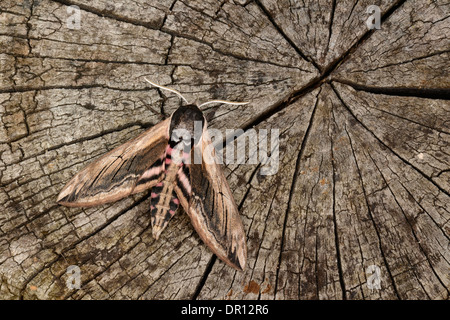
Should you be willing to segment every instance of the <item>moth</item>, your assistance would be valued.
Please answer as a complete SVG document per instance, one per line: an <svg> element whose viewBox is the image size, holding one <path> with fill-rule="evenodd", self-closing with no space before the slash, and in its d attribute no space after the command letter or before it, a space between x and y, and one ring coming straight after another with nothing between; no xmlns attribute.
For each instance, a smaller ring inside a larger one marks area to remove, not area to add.
<svg viewBox="0 0 450 320"><path fill-rule="evenodd" d="M189 103L177 90L158 85L146 79L152 85L178 94L188 104L182 105L167 118L135 138L116 148L102 156L76 174L62 189L57 199L58 204L71 207L86 207L99 205L116 201L130 195L151 189L150 200L150 217L153 237L157 240L175 213L180 204L189 217L195 230L203 241L218 258L237 270L244 270L247 257L246 237L241 219L231 191L220 165L218 165L211 139L207 129L207 121L199 107ZM202 104L215 103L246 104L220 100L215 100Z"/></svg>

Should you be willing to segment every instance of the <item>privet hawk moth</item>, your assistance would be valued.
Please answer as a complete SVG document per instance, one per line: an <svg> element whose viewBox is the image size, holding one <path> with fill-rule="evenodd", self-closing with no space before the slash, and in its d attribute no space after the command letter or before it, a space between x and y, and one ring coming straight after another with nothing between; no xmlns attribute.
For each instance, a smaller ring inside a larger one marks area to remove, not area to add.
<svg viewBox="0 0 450 320"><path fill-rule="evenodd" d="M216 159L211 139L207 129L207 122L200 108L193 104L188 103L178 108L171 116L131 140L102 156L76 174L64 187L57 198L59 204L71 207L88 207L113 202L132 194L151 189L150 202L150 217L153 235L157 240L180 204L189 216L193 226L205 244L223 261L237 270L244 270L246 262L247 251L244 228L230 188L221 168ZM177 93L187 102L179 92L153 83L145 79L153 85ZM234 104L245 104L218 100L214 100L206 103L220 102ZM195 139L197 128L200 128L200 136ZM188 135L179 135L180 131Z"/></svg>

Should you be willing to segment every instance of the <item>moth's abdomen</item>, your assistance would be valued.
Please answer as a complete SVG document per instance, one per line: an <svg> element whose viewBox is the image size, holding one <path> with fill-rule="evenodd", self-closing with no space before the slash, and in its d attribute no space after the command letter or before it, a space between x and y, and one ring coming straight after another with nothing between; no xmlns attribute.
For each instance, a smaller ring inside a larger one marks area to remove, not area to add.
<svg viewBox="0 0 450 320"><path fill-rule="evenodd" d="M156 184L157 185L151 189L151 220L154 238L158 239L162 231L167 227L168 223L175 213L179 205L179 200L174 190L176 178L176 174L179 169L179 165L174 163L172 160L173 152L172 148L168 145L166 149L165 156L163 160L164 164L164 176L163 180Z"/></svg>
<svg viewBox="0 0 450 320"><path fill-rule="evenodd" d="M162 181L153 188L151 192L151 221L153 232L153 238L158 239L160 234L166 227L171 218L173 217L179 205L179 201L171 184L166 181Z"/></svg>
<svg viewBox="0 0 450 320"><path fill-rule="evenodd" d="M162 231L167 227L168 223L175 213L179 206L180 201L176 193L175 188L180 182L180 175L188 168L184 165L184 161L188 158L189 154L184 152L183 150L174 149L169 145L168 144L164 156L161 160L163 166L163 179L154 186L151 191L151 221L154 239L158 239ZM156 169L150 169L150 173L156 172ZM161 164L156 167L161 167ZM184 184L188 183L183 180L184 181Z"/></svg>

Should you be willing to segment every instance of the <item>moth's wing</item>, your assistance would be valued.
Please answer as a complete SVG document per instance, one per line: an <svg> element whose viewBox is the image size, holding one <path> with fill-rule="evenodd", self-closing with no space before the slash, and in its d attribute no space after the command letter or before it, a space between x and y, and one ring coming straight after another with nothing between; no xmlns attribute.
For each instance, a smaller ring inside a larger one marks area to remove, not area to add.
<svg viewBox="0 0 450 320"><path fill-rule="evenodd" d="M189 169L189 184L183 173L177 176L178 180L175 190L183 207L188 214L195 229L203 241L220 259L236 269L241 270L245 268L247 252L245 233L238 209L226 179L220 166L215 159L215 154L206 149L208 145L213 148L209 135L205 129L202 136L202 141L192 149L191 164L187 165ZM202 164L195 164L195 155L202 157Z"/></svg>
<svg viewBox="0 0 450 320"><path fill-rule="evenodd" d="M137 137L118 147L109 152L90 164L79 172L67 183L58 196L57 202L62 205L75 207L86 206L93 206L110 202L116 201L132 193L137 193L156 185L159 177L164 170L164 161L161 161L168 143L168 127L170 123L170 118L169 118L152 127Z"/></svg>

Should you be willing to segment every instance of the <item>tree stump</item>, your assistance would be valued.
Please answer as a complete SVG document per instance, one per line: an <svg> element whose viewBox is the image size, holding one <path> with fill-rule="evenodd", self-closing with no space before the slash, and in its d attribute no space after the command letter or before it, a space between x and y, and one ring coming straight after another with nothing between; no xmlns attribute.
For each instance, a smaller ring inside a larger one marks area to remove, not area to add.
<svg viewBox="0 0 450 320"><path fill-rule="evenodd" d="M113 3L101 0L5 0L0 3L0 120L0 297L4 299L449 299L450 282L450 63L450 5L444 1L383 0L375 1L245 1L122 1ZM217 259L199 238L183 210L179 210L157 242L152 237L149 215L150 192L140 193L111 204L90 208L66 208L55 203L58 193L75 173L99 156L150 128L181 105L180 98L150 86L143 77L178 90L192 101L219 99L252 102L247 106L225 105L208 106L205 111L210 127L220 129L279 129L279 168L275 175L261 175L262 163L229 164L223 167L241 214L247 236L248 258L245 272L236 271ZM375 3L381 11L380 29L370 29L366 23L372 14L367 8ZM69 267L76 266L81 277L80 289L71 285Z"/></svg>

